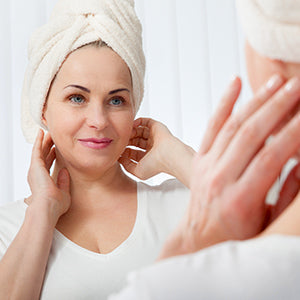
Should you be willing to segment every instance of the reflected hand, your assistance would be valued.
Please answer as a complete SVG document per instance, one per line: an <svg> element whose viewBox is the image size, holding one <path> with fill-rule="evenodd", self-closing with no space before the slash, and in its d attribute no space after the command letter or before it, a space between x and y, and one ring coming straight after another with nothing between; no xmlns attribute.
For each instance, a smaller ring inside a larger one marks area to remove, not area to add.
<svg viewBox="0 0 300 300"><path fill-rule="evenodd" d="M236 239L241 240L253 237L263 230L268 222L272 221L289 203L295 193L295 175L283 189L277 206L270 211L270 206L265 204L265 196L286 162L297 150L300 146L299 130L300 122L299 112L292 118L269 143L264 143L280 123L298 105L300 93L300 79L294 78L284 85L284 79L277 76L259 91L255 97L236 113L232 114L233 107L240 93L241 83L238 78L233 81L210 122L201 147L194 161L194 167L191 185L191 199L187 213L176 231L171 235L162 252L160 258L197 251L205 247L227 240ZM292 197L282 197L288 191L292 191Z"/></svg>

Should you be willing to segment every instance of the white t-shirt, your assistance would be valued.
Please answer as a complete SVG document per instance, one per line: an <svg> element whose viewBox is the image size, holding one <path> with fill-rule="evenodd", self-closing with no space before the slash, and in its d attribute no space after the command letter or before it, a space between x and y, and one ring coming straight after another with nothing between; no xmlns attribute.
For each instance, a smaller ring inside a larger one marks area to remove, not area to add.
<svg viewBox="0 0 300 300"><path fill-rule="evenodd" d="M158 186L151 187L143 183L138 183L138 204L137 215L134 227L128 239L110 253L106 254L100 254L87 250L72 242L55 229L52 247L48 262L41 298L43 300L49 299L53 300L106 299L109 294L119 290L124 286L128 272L146 266L154 262L157 257L165 239L176 226L183 215L189 199L189 190L176 180L172 179L165 182ZM7 204L0 208L0 260L19 230L23 222L27 205L21 200L16 202Z"/></svg>
<svg viewBox="0 0 300 300"><path fill-rule="evenodd" d="M175 257L155 264L140 271L129 274L127 287L117 295L112 295L108 300L180 300L184 299L195 300L207 299L212 300L226 299L235 300L268 300L272 299L285 300L300 300L300 237L277 235L273 235L241 242L232 241L216 245L193 254Z"/></svg>

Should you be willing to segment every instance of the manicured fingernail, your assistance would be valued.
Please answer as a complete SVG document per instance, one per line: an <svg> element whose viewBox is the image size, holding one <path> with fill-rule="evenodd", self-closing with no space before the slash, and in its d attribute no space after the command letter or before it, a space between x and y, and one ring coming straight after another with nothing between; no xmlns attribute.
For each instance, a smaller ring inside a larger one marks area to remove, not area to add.
<svg viewBox="0 0 300 300"><path fill-rule="evenodd" d="M276 74L272 76L268 81L266 85L266 87L270 90L272 90L278 88L283 82L283 78L278 74Z"/></svg>
<svg viewBox="0 0 300 300"><path fill-rule="evenodd" d="M299 91L300 87L300 81L298 77L295 77L290 80L289 81L285 86L285 89L287 92L292 94L293 93Z"/></svg>

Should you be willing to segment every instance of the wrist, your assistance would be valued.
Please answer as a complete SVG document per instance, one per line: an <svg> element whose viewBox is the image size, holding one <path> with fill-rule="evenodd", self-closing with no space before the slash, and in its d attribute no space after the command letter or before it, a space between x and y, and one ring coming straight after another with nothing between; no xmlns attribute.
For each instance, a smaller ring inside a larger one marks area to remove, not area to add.
<svg viewBox="0 0 300 300"><path fill-rule="evenodd" d="M185 144L181 142L178 138L177 138L173 136L166 142L165 143L165 147L164 147L162 152L161 153L161 159L163 168L163 172L164 172L170 175L174 176L176 175L177 167L178 163L179 165L181 158L182 160L181 154L185 153L188 149Z"/></svg>
<svg viewBox="0 0 300 300"><path fill-rule="evenodd" d="M162 159L163 165L163 172L175 177L188 187L190 186L190 180L192 163L193 157L194 159L195 151L191 147L185 144L177 138L173 136L171 141L167 143L168 146L163 153L164 155Z"/></svg>
<svg viewBox="0 0 300 300"><path fill-rule="evenodd" d="M54 229L60 216L59 217L55 203L48 201L50 202L33 201L29 206L26 211L26 217L30 219L30 221L39 226L42 226L49 229Z"/></svg>

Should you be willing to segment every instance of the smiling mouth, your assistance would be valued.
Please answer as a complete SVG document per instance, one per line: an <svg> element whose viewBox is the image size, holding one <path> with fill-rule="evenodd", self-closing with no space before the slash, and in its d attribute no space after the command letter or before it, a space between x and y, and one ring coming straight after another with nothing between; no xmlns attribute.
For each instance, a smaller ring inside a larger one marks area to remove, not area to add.
<svg viewBox="0 0 300 300"><path fill-rule="evenodd" d="M107 147L111 144L113 140L108 138L100 138L102 139L94 138L88 138L86 139L78 139L78 140L80 143L82 145L89 148L94 149L103 149Z"/></svg>

